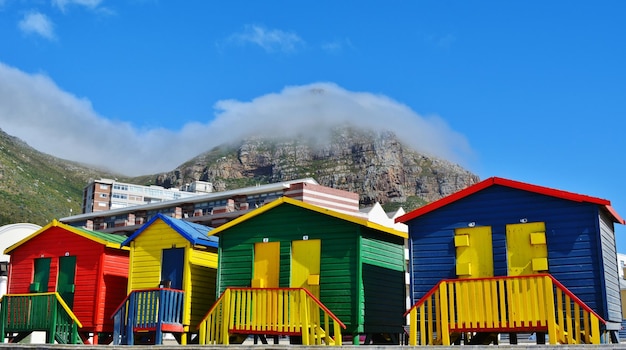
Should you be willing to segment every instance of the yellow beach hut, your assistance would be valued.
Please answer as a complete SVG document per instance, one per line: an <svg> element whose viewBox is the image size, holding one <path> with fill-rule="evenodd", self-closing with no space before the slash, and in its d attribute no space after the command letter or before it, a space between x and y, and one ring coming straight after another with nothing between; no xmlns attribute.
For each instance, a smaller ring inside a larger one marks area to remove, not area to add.
<svg viewBox="0 0 626 350"><path fill-rule="evenodd" d="M162 344L163 333L172 333L181 344L186 344L190 338L190 334L215 301L216 297L217 254L218 238L208 234L213 228L158 214L123 242L122 246L130 246L128 294L126 299L114 313L115 325L114 343L127 345L142 344Z"/></svg>

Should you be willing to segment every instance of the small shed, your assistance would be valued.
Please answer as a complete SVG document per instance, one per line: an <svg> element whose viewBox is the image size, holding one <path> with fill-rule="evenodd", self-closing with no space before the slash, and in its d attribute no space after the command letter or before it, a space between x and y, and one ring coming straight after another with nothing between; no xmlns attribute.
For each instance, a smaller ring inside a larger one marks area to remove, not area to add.
<svg viewBox="0 0 626 350"><path fill-rule="evenodd" d="M404 245L407 233L377 224L360 217L345 214L286 197L282 197L215 229L211 233L220 237L219 247L218 292L222 294L228 287L285 288L305 288L346 325L343 335L352 336L353 342L358 345L361 334L368 341L397 343L404 323L402 315L405 309L405 262Z"/></svg>
<svg viewBox="0 0 626 350"><path fill-rule="evenodd" d="M180 291L184 292L180 313L181 319L175 321L170 330L180 336L181 343L186 343L190 330L190 324L194 328L215 301L215 287L217 270L217 255L218 237L208 235L212 228L184 220L157 214L123 242L122 246L130 246L130 256L128 290L128 296L134 293L162 288L172 291ZM159 332L165 328L157 330L147 326L143 328L135 324L135 331L154 331ZM161 339L158 335L155 343L160 344ZM132 345L132 336L128 342Z"/></svg>
<svg viewBox="0 0 626 350"><path fill-rule="evenodd" d="M7 248L4 253L11 255L8 294L32 294L34 298L40 293L57 292L83 326L79 331L82 340L87 341L91 335L93 343L110 341L113 329L113 323L109 316L124 298L127 284L129 248L119 248L125 237L117 235L88 230L64 224L55 220L27 237ZM102 340L102 334L107 336Z"/></svg>
<svg viewBox="0 0 626 350"><path fill-rule="evenodd" d="M40 229L41 229L41 226L30 223L17 223L0 226L0 298L7 292L8 274L8 268L10 257L11 256L2 254L5 249L21 240Z"/></svg>
<svg viewBox="0 0 626 350"><path fill-rule="evenodd" d="M496 177L492 177L456 193L410 212L396 219L409 226L410 276L410 297L416 303L443 279L490 278L496 276L521 276L548 274L558 281L605 321L605 331L610 331L614 341L621 322L619 277L617 266L614 224L624 224L624 220L614 211L608 200Z"/></svg>

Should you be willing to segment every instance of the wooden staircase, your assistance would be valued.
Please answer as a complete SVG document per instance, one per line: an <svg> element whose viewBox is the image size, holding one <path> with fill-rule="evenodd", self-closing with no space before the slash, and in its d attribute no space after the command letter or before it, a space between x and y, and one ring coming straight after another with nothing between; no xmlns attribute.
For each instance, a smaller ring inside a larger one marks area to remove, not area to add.
<svg viewBox="0 0 626 350"><path fill-rule="evenodd" d="M307 290L303 288L227 288L199 325L199 343L203 345L212 344L229 344L237 339L241 340L250 335L264 335L301 337L302 345L342 345L341 327L345 329L345 325L315 297Z"/></svg>
<svg viewBox="0 0 626 350"><path fill-rule="evenodd" d="M441 281L404 314L409 316L409 345L451 345L462 333L474 335L477 343L484 344L489 338L486 334L532 332L547 333L550 344L599 344L601 338L600 323L605 321L552 276L547 273L538 275L446 280Z"/></svg>
<svg viewBox="0 0 626 350"><path fill-rule="evenodd" d="M184 291L166 288L154 288L156 289L136 290L131 292L113 314L114 324L113 345L162 344L162 336L164 332L183 333L185 329L183 322Z"/></svg>
<svg viewBox="0 0 626 350"><path fill-rule="evenodd" d="M46 343L52 344L56 342L60 344L78 344L83 343L77 331L82 325L65 302L57 292L48 292L46 293L18 294L7 294L0 298L0 343L4 342L5 336L11 342L18 342L35 331L46 331Z"/></svg>

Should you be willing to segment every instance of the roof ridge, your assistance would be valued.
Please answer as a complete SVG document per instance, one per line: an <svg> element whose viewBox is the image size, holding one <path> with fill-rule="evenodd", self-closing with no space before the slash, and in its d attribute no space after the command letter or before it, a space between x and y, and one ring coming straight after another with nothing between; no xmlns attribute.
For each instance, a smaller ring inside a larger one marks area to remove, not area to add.
<svg viewBox="0 0 626 350"><path fill-rule="evenodd" d="M499 177L491 177L466 188L416 209L397 218L394 222L399 222L404 223L417 217L428 213L495 185L503 186L515 189L577 202L585 202L594 204L605 207L616 222L623 224L626 223L613 209L609 200L556 189L552 188Z"/></svg>

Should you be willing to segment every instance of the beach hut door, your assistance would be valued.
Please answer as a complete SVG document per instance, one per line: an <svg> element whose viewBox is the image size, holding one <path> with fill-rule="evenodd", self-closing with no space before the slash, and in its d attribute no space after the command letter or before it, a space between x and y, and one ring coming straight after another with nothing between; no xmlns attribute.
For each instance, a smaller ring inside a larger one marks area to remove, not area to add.
<svg viewBox="0 0 626 350"><path fill-rule="evenodd" d="M73 306L75 287L76 260L76 256L63 256L59 258L59 272L57 282L57 291L62 298L71 309Z"/></svg>
<svg viewBox="0 0 626 350"><path fill-rule="evenodd" d="M163 249L162 253L161 272L161 282L169 281L169 288L182 290L184 258L184 248L171 248L169 249Z"/></svg>
<svg viewBox="0 0 626 350"><path fill-rule="evenodd" d="M251 282L251 287L262 288L275 288L279 287L280 246L280 242L264 242L260 243L256 243L254 247L254 255L253 278Z"/></svg>
<svg viewBox="0 0 626 350"><path fill-rule="evenodd" d="M38 258L34 260L34 269L33 282L31 283L29 292L33 293L40 292L48 292L48 285L50 273L51 258Z"/></svg>
<svg viewBox="0 0 626 350"><path fill-rule="evenodd" d="M548 271L548 257L546 240L545 225L543 222L534 222L532 223L510 224L506 226L507 253L508 261L508 275L513 276L528 275Z"/></svg>
<svg viewBox="0 0 626 350"><path fill-rule="evenodd" d="M290 286L295 288L302 287L306 288L315 296L319 299L320 270L321 240L299 240L292 242L291 263L291 271Z"/></svg>
<svg viewBox="0 0 626 350"><path fill-rule="evenodd" d="M475 227L459 228L455 230L454 242L456 250L456 273L459 278L469 278L492 277L494 273L493 261L492 234L490 226L483 226L479 227Z"/></svg>

